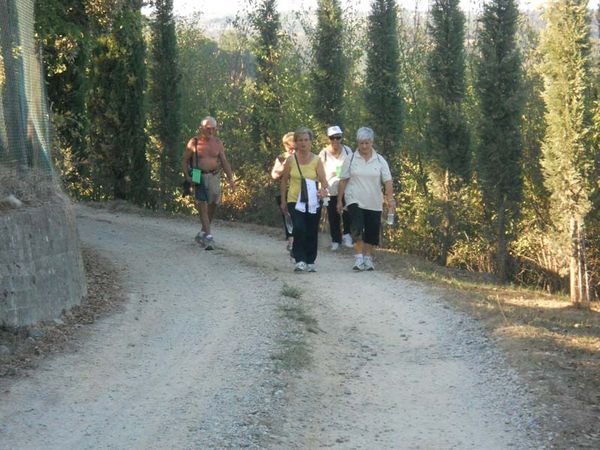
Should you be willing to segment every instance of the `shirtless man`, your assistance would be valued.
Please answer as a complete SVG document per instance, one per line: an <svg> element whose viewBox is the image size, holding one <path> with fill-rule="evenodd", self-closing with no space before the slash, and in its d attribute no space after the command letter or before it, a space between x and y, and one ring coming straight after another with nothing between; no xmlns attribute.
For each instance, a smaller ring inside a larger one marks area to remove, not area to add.
<svg viewBox="0 0 600 450"><path fill-rule="evenodd" d="M231 190L236 188L231 167L225 156L225 151L222 141L216 136L217 122L213 117L207 116L201 122L199 129L199 135L190 139L187 144L182 160L182 170L186 180L194 185L195 204L200 216L202 228L196 237L196 241L204 245L207 251L214 249L214 241L211 231L211 225L217 206L220 202L220 180L221 176L219 162L226 174Z"/></svg>

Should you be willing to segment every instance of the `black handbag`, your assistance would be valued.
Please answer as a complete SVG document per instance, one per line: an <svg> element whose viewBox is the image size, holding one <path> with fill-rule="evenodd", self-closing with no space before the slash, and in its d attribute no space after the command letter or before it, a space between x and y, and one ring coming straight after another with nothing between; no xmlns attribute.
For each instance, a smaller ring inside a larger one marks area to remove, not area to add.
<svg viewBox="0 0 600 450"><path fill-rule="evenodd" d="M185 180L182 185L183 195L185 197L190 195L191 193L191 184L189 181Z"/></svg>
<svg viewBox="0 0 600 450"><path fill-rule="evenodd" d="M301 178L300 183L300 201L307 204L308 202L308 191L306 181L307 180L303 177L296 154L294 154L294 156L298 169Z"/></svg>

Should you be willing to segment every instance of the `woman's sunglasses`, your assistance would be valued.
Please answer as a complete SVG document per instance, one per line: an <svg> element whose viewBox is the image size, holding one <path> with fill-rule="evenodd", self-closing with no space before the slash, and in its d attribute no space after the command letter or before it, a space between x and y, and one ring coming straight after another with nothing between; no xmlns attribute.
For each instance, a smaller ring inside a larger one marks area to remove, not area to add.
<svg viewBox="0 0 600 450"><path fill-rule="evenodd" d="M340 135L333 135L335 136L330 136L329 139L332 140L341 140L342 138L342 136Z"/></svg>

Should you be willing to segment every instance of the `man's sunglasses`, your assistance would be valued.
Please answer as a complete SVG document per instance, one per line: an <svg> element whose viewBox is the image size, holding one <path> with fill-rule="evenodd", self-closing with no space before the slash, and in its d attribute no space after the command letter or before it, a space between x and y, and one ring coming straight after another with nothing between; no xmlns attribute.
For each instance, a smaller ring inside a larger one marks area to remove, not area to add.
<svg viewBox="0 0 600 450"><path fill-rule="evenodd" d="M330 136L329 139L332 140L341 140L342 138L342 136L340 135L333 135L335 136Z"/></svg>

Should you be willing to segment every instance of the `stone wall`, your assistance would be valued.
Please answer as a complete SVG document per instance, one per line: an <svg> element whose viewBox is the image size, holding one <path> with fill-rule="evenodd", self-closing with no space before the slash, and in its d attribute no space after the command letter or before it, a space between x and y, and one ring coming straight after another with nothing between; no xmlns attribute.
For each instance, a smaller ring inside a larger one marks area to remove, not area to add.
<svg viewBox="0 0 600 450"><path fill-rule="evenodd" d="M59 318L62 312L80 303L87 289L74 212L67 200L58 197L42 206L0 210L0 325L17 326L29 325L38 321Z"/></svg>

